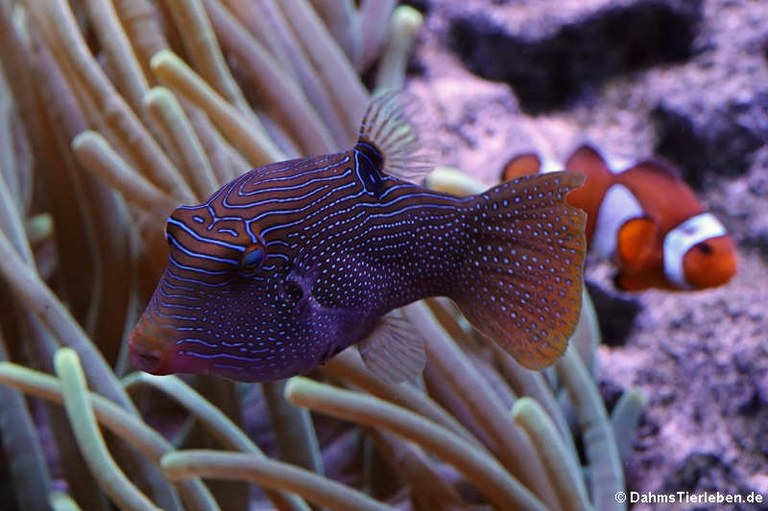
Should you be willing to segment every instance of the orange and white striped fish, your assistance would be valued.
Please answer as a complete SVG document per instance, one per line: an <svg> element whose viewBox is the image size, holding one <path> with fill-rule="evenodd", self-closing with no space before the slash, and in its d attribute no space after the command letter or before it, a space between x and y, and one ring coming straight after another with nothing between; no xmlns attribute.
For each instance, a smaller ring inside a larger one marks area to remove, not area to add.
<svg viewBox="0 0 768 511"><path fill-rule="evenodd" d="M720 221L707 210L671 163L655 158L634 163L610 161L591 145L579 146L562 166L531 152L515 156L504 167L501 178L505 181L527 175L566 169L586 174L585 186L570 193L567 199L570 204L586 211L588 216L586 235L591 252L611 261L617 269L614 281L618 289L634 291L656 288L671 290L697 290L716 287L727 283L737 273L738 259L735 244Z"/></svg>

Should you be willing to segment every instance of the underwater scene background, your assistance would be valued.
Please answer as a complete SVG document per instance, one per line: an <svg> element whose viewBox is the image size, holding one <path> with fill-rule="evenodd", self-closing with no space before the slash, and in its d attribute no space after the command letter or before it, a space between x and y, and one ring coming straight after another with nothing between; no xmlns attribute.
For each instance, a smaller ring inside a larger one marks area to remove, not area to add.
<svg viewBox="0 0 768 511"><path fill-rule="evenodd" d="M702 494L763 495L763 504L674 503L674 509L766 509L768 496L768 278L768 5L760 1L704 0L461 0L292 0L84 1L0 0L0 358L0 509L418 509L672 509L672 504L624 501L616 495ZM657 155L669 160L731 234L739 249L739 273L724 287L698 292L617 291L610 263L589 260L581 321L564 358L542 373L526 370L467 324L449 301L434 299L407 306L403 314L425 338L427 365L420 381L392 385L373 376L351 349L304 377L257 385L189 375L157 377L131 369L124 340L145 306L168 256L162 226L175 205L196 203L249 168L284 159L348 149L354 142L360 118L374 92L403 88L418 101L422 136L439 165L471 178L436 183L463 193L496 184L508 158L532 149L561 160L584 140L626 162Z"/></svg>

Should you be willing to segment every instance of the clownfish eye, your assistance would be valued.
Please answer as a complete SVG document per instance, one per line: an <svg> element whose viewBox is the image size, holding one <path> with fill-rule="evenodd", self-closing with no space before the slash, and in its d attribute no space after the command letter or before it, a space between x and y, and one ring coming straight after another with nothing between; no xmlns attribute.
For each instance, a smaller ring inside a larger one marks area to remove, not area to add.
<svg viewBox="0 0 768 511"><path fill-rule="evenodd" d="M246 248L241 257L241 268L248 271L255 271L262 265L266 257L266 253L262 244L253 244Z"/></svg>
<svg viewBox="0 0 768 511"><path fill-rule="evenodd" d="M709 243L705 242L701 242L697 244L696 243L695 248L703 254L706 255L711 255L713 251L712 247Z"/></svg>

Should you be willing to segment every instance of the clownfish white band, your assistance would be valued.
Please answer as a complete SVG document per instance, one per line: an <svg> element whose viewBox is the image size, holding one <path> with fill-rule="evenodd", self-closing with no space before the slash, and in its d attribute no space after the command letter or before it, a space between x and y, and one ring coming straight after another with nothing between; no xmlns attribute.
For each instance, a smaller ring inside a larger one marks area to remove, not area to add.
<svg viewBox="0 0 768 511"><path fill-rule="evenodd" d="M694 246L708 239L717 237L727 234L724 226L710 213L703 213L690 218L668 232L663 242L664 269L665 275L670 282L682 289L690 289L690 285L687 281L683 264L683 259L686 253Z"/></svg>
<svg viewBox="0 0 768 511"><path fill-rule="evenodd" d="M634 218L642 217L644 213L640 204L632 192L623 185L615 184L608 189L601 203L597 216L595 230L592 240L592 251L600 257L606 259L614 257L617 247L619 231L626 222Z"/></svg>

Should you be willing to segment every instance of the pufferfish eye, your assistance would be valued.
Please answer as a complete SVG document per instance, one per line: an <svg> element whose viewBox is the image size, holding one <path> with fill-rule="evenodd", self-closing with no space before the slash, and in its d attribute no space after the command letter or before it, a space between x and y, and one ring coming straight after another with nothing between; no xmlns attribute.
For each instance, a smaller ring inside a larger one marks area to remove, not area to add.
<svg viewBox="0 0 768 511"><path fill-rule="evenodd" d="M261 267L266 257L266 253L262 244L251 244L243 253L241 259L241 268L249 272L254 271Z"/></svg>

